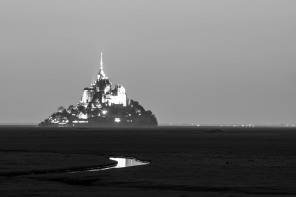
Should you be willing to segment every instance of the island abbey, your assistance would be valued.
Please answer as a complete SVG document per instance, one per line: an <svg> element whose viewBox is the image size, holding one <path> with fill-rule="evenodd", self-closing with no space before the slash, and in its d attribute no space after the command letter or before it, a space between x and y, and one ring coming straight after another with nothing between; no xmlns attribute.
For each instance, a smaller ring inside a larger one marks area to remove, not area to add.
<svg viewBox="0 0 296 197"><path fill-rule="evenodd" d="M123 86L116 84L114 87L104 71L103 62L103 54L101 53L100 69L96 79L90 86L91 87L84 88L81 99L76 105L71 105L67 108L61 107L58 108L58 112L54 113L48 118L41 122L40 126L115 126L155 126L158 124L156 118L150 110L146 111L138 102L128 98L126 94L126 90Z"/></svg>

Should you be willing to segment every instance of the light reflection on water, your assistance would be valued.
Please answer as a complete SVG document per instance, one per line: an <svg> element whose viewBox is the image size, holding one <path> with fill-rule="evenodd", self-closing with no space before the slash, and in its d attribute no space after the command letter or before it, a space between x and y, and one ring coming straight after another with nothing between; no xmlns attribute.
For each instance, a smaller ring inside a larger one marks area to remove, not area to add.
<svg viewBox="0 0 296 197"><path fill-rule="evenodd" d="M81 170L66 170L66 172L71 173L86 172L90 172L101 171L116 168L123 168L137 166L142 165L146 165L150 163L146 161L141 161L134 158L115 157L114 157L111 157L108 159L116 161L118 163L115 165L104 167L98 167L88 168Z"/></svg>
<svg viewBox="0 0 296 197"><path fill-rule="evenodd" d="M110 167L96 168L85 170L86 171L99 171L106 170L114 168L123 168L137 166L142 165L146 165L150 163L148 162L140 161L134 158L130 158L116 157L111 157L108 159L116 161L118 163L114 166Z"/></svg>

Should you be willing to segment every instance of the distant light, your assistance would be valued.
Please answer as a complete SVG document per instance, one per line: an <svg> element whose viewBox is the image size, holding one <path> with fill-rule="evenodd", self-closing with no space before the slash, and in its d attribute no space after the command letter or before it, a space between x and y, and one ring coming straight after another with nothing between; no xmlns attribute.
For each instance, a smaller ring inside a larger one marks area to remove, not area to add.
<svg viewBox="0 0 296 197"><path fill-rule="evenodd" d="M102 112L104 115L108 113L106 112L108 111L104 110Z"/></svg>
<svg viewBox="0 0 296 197"><path fill-rule="evenodd" d="M115 122L120 122L121 121L120 118L115 118Z"/></svg>

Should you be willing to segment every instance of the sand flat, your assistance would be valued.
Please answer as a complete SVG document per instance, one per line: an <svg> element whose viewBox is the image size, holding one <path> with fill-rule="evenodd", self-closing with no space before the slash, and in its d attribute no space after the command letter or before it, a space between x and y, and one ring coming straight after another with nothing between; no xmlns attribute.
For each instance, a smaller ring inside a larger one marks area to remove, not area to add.
<svg viewBox="0 0 296 197"><path fill-rule="evenodd" d="M0 196L15 196L30 195L53 196L163 196L267 196L296 195L296 130L280 128L240 129L236 128L192 127L162 127L155 129L143 128L129 129L107 128L95 129L81 128L51 129L12 127L1 127L0 132L0 164L3 168L0 172L13 172L21 168L29 171L38 168L39 170L98 165L103 165L109 162L108 156L129 156L144 160L151 161L149 165L98 172L85 172L72 174L62 173L31 175L25 175L10 177L4 175L0 176Z"/></svg>

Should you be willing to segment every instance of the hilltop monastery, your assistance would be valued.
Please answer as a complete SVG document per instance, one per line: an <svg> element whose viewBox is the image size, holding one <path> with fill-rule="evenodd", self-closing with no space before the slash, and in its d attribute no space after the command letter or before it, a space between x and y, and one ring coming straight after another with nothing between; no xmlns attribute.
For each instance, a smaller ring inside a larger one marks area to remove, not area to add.
<svg viewBox="0 0 296 197"><path fill-rule="evenodd" d="M105 125L114 126L122 125L123 126L142 125L157 126L157 120L150 110L147 111L137 102L127 98L126 91L124 87L120 85L116 85L112 87L112 83L106 75L103 69L103 65L102 52L101 54L100 69L96 79L90 86L91 87L84 88L81 100L75 106L71 105L66 109L62 107L58 109L59 111L53 114L42 122L39 124L42 126L77 126L81 125L86 126L101 126Z"/></svg>

